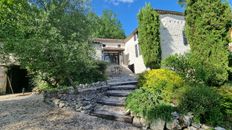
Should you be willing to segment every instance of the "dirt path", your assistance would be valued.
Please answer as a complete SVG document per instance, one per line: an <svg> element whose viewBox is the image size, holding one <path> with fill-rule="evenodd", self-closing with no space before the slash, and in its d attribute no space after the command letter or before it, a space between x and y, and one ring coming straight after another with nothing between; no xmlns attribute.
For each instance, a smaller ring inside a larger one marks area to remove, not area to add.
<svg viewBox="0 0 232 130"><path fill-rule="evenodd" d="M0 130L92 130L136 130L137 128L125 123L110 121L76 112L69 110L64 110L52 107L48 105L43 102L43 96L39 95L32 95L31 94L24 96L19 96L21 95L16 96L12 95L8 97L7 96L1 97L0 95Z"/></svg>

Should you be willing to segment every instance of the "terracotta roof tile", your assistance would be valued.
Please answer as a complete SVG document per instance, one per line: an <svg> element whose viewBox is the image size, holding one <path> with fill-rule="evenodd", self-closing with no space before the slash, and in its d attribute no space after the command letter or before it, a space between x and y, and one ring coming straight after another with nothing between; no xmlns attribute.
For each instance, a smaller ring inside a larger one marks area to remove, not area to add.
<svg viewBox="0 0 232 130"><path fill-rule="evenodd" d="M92 41L97 42L101 42L99 43L103 42L114 43L124 43L124 39L114 39L100 38L96 38Z"/></svg>

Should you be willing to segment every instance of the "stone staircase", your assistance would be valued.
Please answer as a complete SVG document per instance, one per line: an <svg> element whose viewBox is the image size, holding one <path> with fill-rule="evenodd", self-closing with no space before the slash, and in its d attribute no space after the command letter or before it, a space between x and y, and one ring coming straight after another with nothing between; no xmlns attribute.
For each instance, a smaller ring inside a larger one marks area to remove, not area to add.
<svg viewBox="0 0 232 130"><path fill-rule="evenodd" d="M106 119L120 121L130 123L132 123L133 119L133 117L131 117L129 111L126 110L124 106L125 106L125 100L128 95L136 88L137 81L128 81L124 82L121 82L109 83L109 87L110 86L106 93L104 97L101 97L97 103L97 105L91 115Z"/></svg>

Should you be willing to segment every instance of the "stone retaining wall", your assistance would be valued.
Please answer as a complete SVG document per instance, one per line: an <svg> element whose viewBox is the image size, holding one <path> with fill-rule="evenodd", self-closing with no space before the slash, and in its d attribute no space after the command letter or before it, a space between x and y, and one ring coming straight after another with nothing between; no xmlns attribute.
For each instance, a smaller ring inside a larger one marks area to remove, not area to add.
<svg viewBox="0 0 232 130"><path fill-rule="evenodd" d="M103 96L107 89L108 89L108 85L104 82L97 82L99 83L95 83L87 85L81 85L77 87L79 89L75 90L73 88L69 88L69 89L64 91L48 92L44 92L44 100L45 102L55 106L57 107L75 110L75 111L80 112L82 112L88 114L93 110L96 105L97 99L102 96Z"/></svg>

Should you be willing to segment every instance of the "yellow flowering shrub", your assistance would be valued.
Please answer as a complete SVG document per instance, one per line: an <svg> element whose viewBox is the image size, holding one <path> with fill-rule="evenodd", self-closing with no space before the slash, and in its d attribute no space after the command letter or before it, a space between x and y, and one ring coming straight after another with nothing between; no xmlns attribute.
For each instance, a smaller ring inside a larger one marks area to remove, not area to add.
<svg viewBox="0 0 232 130"><path fill-rule="evenodd" d="M161 100L166 103L176 103L176 99L178 95L179 94L176 94L179 89L184 86L184 82L182 78L175 72L170 70L164 69L155 69L146 72L141 75L139 79L139 87L144 89L157 96L157 98Z"/></svg>
<svg viewBox="0 0 232 130"><path fill-rule="evenodd" d="M180 92L185 88L184 86L184 82L180 76L176 73L174 71L163 69L157 69L155 70L151 70L144 73L140 75L138 85L139 89L136 90L127 97L126 103L126 107L132 111L134 113L144 118L148 121L150 121L158 119L162 119L166 121L170 121L172 117L171 114L175 109L177 107L173 107L173 105L177 106L182 93Z"/></svg>

